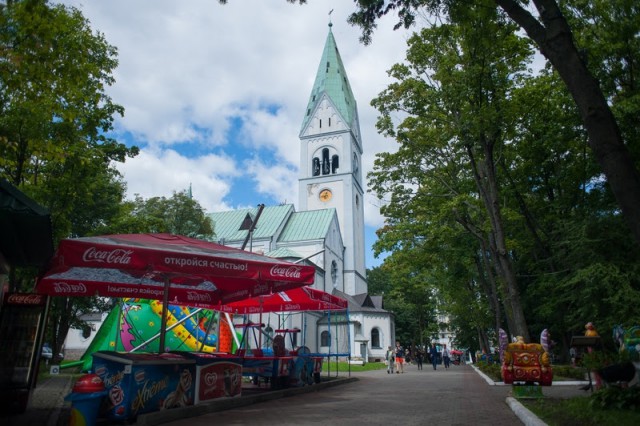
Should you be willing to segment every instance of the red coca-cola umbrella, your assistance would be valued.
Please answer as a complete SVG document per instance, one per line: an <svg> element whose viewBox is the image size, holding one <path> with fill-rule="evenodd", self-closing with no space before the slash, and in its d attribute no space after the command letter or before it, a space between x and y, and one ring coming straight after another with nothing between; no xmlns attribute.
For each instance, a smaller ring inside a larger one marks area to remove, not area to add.
<svg viewBox="0 0 640 426"><path fill-rule="evenodd" d="M310 266L300 265L196 239L168 234L127 234L69 239L62 240L47 271L37 282L36 292L57 296L86 296L137 297L162 300L165 295L165 284L169 284L168 290L169 302L193 306L209 306L213 304L230 302L312 284L316 270Z"/></svg>
<svg viewBox="0 0 640 426"><path fill-rule="evenodd" d="M343 299L320 290L314 289L310 287L302 287L280 292L265 296L259 296L231 303L214 308L223 312L238 314L254 314L272 312L311 311L342 310L347 309L347 301Z"/></svg>
<svg viewBox="0 0 640 426"><path fill-rule="evenodd" d="M312 284L314 280L315 267L300 265L192 238L168 234L125 234L69 239L62 240L47 270L36 282L35 292L55 296L93 296L145 298L163 300L165 308L168 303L202 307L223 304Z"/></svg>

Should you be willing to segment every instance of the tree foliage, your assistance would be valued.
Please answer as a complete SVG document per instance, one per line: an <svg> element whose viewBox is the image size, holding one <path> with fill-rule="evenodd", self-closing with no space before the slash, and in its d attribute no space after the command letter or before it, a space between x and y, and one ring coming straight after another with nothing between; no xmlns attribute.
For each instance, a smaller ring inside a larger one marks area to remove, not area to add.
<svg viewBox="0 0 640 426"><path fill-rule="evenodd" d="M573 33L562 10L555 0L534 0L523 2L515 0L495 0L480 2L486 7L499 7L516 23L522 28L553 66L566 85L574 100L586 129L590 146L607 179L629 227L640 243L640 174L622 137L621 131L598 81L587 66L584 56L574 42ZM387 2L364 0L355 0L358 8L349 18L350 23L361 26L363 30L362 40L366 43L370 42L377 20L392 11L397 13L399 20L395 28L403 26L407 28L415 23L417 15L423 11L436 15L443 14L450 17L468 6L468 2L456 0L392 0ZM629 16L637 15L637 7L631 2L623 1L615 4ZM538 17L534 17L526 6L531 6L538 11ZM591 28L595 24L585 18L584 22ZM575 2L582 6L591 2ZM600 12L606 14L606 10L601 8Z"/></svg>
<svg viewBox="0 0 640 426"><path fill-rule="evenodd" d="M105 233L168 233L209 240L213 237L214 233L211 219L197 201L192 198L186 190L181 192L174 192L171 198L161 197L153 197L146 200L137 195L134 201L126 201L122 207L120 216L114 219L108 226L101 230Z"/></svg>
<svg viewBox="0 0 640 426"><path fill-rule="evenodd" d="M129 148L105 135L111 130L115 114L123 114L124 109L112 101L105 91L114 81L112 73L117 65L116 50L99 34L92 31L88 22L77 9L48 4L45 0L8 1L0 7L0 174L48 209L51 214L55 242L68 237L89 235L119 214L125 188L122 178L112 164L137 154L137 147ZM100 307L101 301L90 298L54 298L50 312L48 337L55 354L59 353L69 327L82 325L77 313L86 313ZM15 275L17 280L11 284L15 290L29 291L36 271L24 270Z"/></svg>
<svg viewBox="0 0 640 426"><path fill-rule="evenodd" d="M410 231L408 235L427 236L419 241L421 247L437 233L441 224L456 228L460 225L478 241L471 245L485 250L498 284L512 330L518 334L529 337L519 297L519 293L505 228L510 212L501 206L501 183L497 171L498 159L504 155L506 141L516 121L508 102L523 78L525 59L531 54L525 42L514 35L510 26L492 8L467 8L458 13L455 22L425 29L410 39L406 64L396 65L389 74L399 82L393 84L372 103L383 113L378 128L388 135L395 136L401 144L398 153L381 156L384 161L377 161L371 188L381 196L391 194L397 198L381 209L381 213L402 223L409 222L417 228ZM399 110L409 116L396 126L392 117Z"/></svg>
<svg viewBox="0 0 640 426"><path fill-rule="evenodd" d="M575 103L565 85L553 70L544 70L534 77L525 72L526 49L505 21L482 22L478 20L486 11L473 15L473 6L450 14L442 22L420 31L410 39L406 63L393 66L389 74L396 80L372 102L381 114L378 124L379 131L398 140L398 152L379 154L370 178L371 189L387 203L381 210L387 222L378 232L377 252L393 252L388 259L396 269L426 277L422 282L437 295L438 309L450 314L450 325L461 338L460 344L489 349L487 328L505 327L515 334L525 334L509 320L509 295L495 242L496 232L492 208L499 207L505 244L504 253L513 268L517 291L521 292L527 332L533 335L548 327L566 348L571 334L582 334L582 324L593 320L608 328L622 319L639 322L636 300L640 294L640 283L634 277L639 255L637 244L626 231L616 203L602 177ZM621 101L628 110L635 102L619 95L610 97L614 112ZM491 202L483 202L483 191L492 192ZM635 123L622 129L632 135ZM603 80L603 85L616 87L620 84ZM496 186L486 186L492 178Z"/></svg>

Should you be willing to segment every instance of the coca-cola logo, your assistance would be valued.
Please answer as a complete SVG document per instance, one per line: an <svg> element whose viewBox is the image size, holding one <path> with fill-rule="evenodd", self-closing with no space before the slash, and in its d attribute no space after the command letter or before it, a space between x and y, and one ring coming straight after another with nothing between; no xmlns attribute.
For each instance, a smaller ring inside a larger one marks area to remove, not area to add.
<svg viewBox="0 0 640 426"><path fill-rule="evenodd" d="M82 260L86 262L94 262L112 264L125 265L130 263L133 250L116 249L110 250L99 250L95 247L90 247L83 253Z"/></svg>
<svg viewBox="0 0 640 426"><path fill-rule="evenodd" d="M10 294L7 298L7 304L24 305L39 305L44 303L44 296L37 294Z"/></svg>
<svg viewBox="0 0 640 426"><path fill-rule="evenodd" d="M54 293L66 294L71 293L75 293L86 294L87 290L86 286L82 283L75 284L71 284L66 282L57 282L53 284L54 289Z"/></svg>
<svg viewBox="0 0 640 426"><path fill-rule="evenodd" d="M298 279L301 278L301 274L302 268L298 266L287 266L275 265L270 269L270 274L275 277L296 278Z"/></svg>

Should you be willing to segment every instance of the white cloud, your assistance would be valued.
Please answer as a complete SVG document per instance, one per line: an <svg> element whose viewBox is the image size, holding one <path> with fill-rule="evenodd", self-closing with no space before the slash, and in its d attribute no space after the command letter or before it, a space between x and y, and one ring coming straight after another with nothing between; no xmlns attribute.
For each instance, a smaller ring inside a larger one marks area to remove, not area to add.
<svg viewBox="0 0 640 426"><path fill-rule="evenodd" d="M354 3L342 0L312 1L305 5L292 5L283 0L230 0L226 6L214 0L192 0L185 2L162 0L114 0L106 1L64 0L59 3L78 7L90 21L92 28L104 34L107 41L118 48L119 65L115 73L116 84L108 89L113 101L125 107L125 117L116 121L116 131L133 139L142 149L140 156L119 167L128 183L130 194L138 193L143 196L167 196L192 184L194 196L210 212L238 207L230 190L234 180L242 177L229 171L242 161L250 162L252 170L260 172L259 178L253 175L256 193L271 195L276 200L297 203L299 144L298 133L327 35L330 9L333 32L358 103L364 150L363 175L371 171L376 152L396 150L395 143L378 135L375 129L376 111L368 104L390 81L385 71L404 58L406 32L392 30L394 18L388 17L380 21L370 46L359 43L360 30L347 24L346 19L354 10ZM369 193L365 207L365 220L368 226L380 226L383 220ZM283 162L275 167L255 154L258 149L274 152ZM182 152L183 142L200 143L199 158ZM230 136L234 129L231 120L242 120L244 127L239 135Z"/></svg>
<svg viewBox="0 0 640 426"><path fill-rule="evenodd" d="M238 170L234 162L228 158L210 154L193 159L187 158L170 149L157 152L142 149L139 155L123 164L117 164L118 170L125 176L129 195L137 194L146 199L157 196L170 196L174 192L180 192L192 188L194 196L207 211L226 210L233 208L223 200L230 194L230 178L238 175Z"/></svg>

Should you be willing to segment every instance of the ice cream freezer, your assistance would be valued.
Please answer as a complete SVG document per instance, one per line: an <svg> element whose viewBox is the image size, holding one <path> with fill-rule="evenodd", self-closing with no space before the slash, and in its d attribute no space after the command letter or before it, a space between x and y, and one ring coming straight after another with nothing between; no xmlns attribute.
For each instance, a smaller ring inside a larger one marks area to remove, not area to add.
<svg viewBox="0 0 640 426"><path fill-rule="evenodd" d="M175 353L124 353L104 351L98 351L93 354L93 370L104 382L107 396L101 408L99 417L115 420L133 420L140 414L186 406L194 404L195 393L196 359Z"/></svg>
<svg viewBox="0 0 640 426"><path fill-rule="evenodd" d="M173 352L190 359L194 359L196 364L195 389L195 403L197 404L219 398L230 397L236 397L241 395L242 381L242 363L239 357L234 355L225 354L194 352Z"/></svg>

